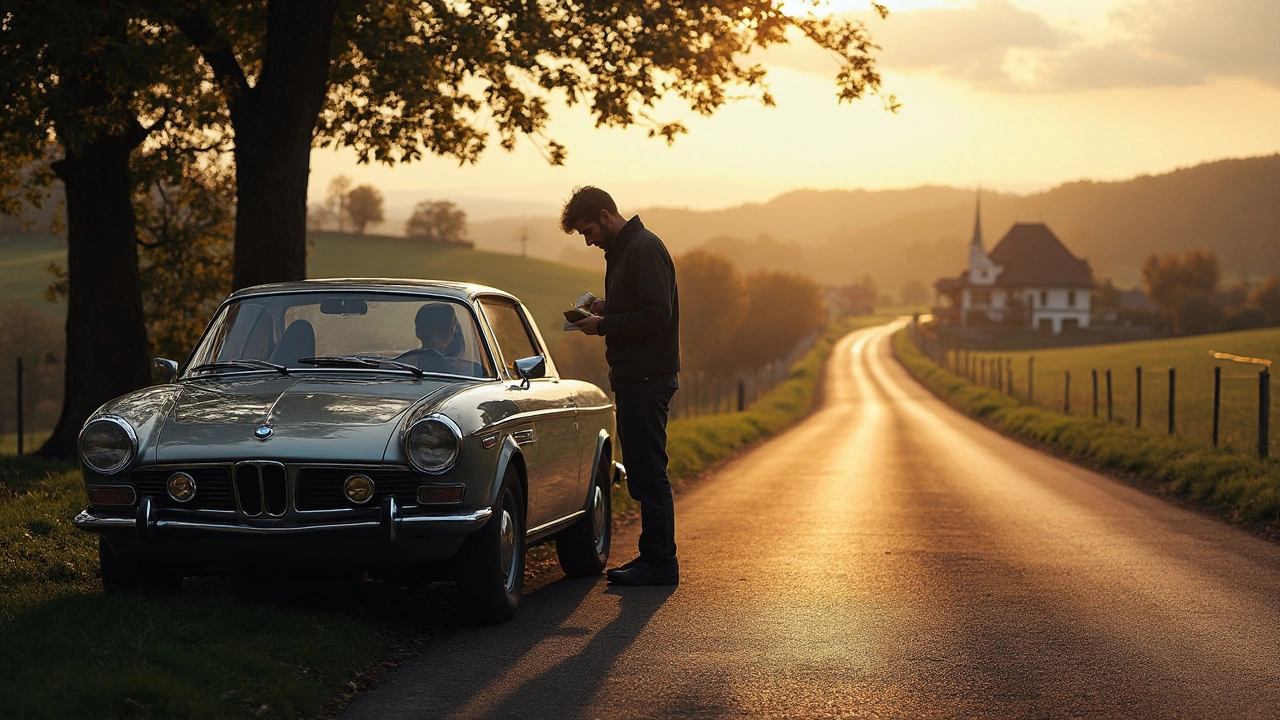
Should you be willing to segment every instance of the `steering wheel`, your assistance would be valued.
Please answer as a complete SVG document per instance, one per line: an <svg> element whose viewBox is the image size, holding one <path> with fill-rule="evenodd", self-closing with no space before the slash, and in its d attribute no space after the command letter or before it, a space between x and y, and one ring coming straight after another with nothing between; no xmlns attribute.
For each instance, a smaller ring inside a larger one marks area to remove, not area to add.
<svg viewBox="0 0 1280 720"><path fill-rule="evenodd" d="M432 348L417 348L405 352L395 358L398 361L411 363L418 366L421 369L427 369L426 362L435 365L443 365L447 364L447 360L441 352Z"/></svg>

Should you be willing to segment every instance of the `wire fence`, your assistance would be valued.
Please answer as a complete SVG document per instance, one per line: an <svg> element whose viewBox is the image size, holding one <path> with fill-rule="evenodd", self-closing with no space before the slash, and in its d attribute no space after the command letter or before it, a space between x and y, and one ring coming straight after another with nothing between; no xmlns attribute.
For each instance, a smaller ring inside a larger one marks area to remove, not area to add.
<svg viewBox="0 0 1280 720"><path fill-rule="evenodd" d="M1235 452L1277 457L1280 440L1272 430L1280 420L1280 406L1271 400L1271 359L1220 352L1201 352L1180 356L1176 363L1137 354L1135 349L1121 353L1085 348L1068 354L994 353L980 351L936 334L926 325L912 323L910 331L913 342L934 363L960 377L1030 403L1071 416L1092 417Z"/></svg>
<svg viewBox="0 0 1280 720"><path fill-rule="evenodd" d="M674 398L670 414L671 419L676 419L747 410L767 393L786 379L792 366L811 349L821 332L814 332L800 341L784 356L754 369L721 373L710 373L703 371L682 372L680 376L680 390Z"/></svg>

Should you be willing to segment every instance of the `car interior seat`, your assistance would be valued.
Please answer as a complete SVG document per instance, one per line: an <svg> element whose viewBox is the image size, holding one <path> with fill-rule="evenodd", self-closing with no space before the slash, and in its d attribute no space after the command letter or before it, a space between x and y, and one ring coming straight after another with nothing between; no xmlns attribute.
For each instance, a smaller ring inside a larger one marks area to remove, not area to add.
<svg viewBox="0 0 1280 720"><path fill-rule="evenodd" d="M315 335L313 325L307 320L299 319L290 324L282 335L280 341L272 353L269 361L278 364L288 366L296 366L301 358L315 356Z"/></svg>

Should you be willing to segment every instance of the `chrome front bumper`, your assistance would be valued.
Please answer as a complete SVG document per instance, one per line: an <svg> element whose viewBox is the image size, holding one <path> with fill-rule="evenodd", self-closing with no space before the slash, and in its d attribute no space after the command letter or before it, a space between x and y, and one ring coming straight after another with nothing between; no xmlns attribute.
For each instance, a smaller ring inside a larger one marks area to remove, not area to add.
<svg viewBox="0 0 1280 720"><path fill-rule="evenodd" d="M87 508L74 517L73 524L81 530L94 532L135 531L142 542L150 542L162 535L205 536L278 537L325 535L332 536L379 536L392 543L400 537L468 534L482 528L494 512L489 508L448 515L403 516L393 498L385 499L377 520L338 521L310 524L252 525L243 523L164 518L148 498L142 498L135 517L117 517L96 515Z"/></svg>

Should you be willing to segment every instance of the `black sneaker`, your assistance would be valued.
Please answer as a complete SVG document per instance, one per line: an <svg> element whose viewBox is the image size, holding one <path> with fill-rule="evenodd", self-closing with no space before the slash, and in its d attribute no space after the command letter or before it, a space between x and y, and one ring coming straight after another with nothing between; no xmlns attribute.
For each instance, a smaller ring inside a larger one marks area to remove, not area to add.
<svg viewBox="0 0 1280 720"><path fill-rule="evenodd" d="M621 567L608 570L607 576L610 583L631 586L668 585L679 585L679 570L678 563L673 562L669 567L661 567L652 565L637 558L637 559Z"/></svg>

